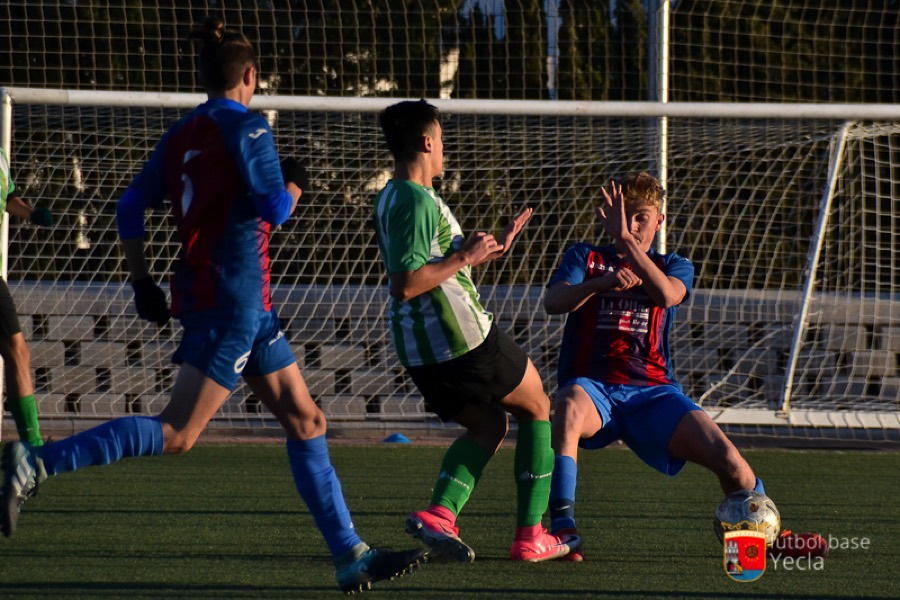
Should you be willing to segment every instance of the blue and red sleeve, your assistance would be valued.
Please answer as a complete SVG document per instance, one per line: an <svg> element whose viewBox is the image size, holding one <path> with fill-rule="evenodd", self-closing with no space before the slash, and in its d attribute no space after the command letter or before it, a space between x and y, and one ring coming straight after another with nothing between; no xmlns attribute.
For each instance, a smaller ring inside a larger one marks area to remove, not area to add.
<svg viewBox="0 0 900 600"><path fill-rule="evenodd" d="M556 272L547 284L548 288L558 282L564 281L572 285L576 285L584 281L587 269L587 258L590 249L589 246L583 243L578 243L566 250Z"/></svg>
<svg viewBox="0 0 900 600"><path fill-rule="evenodd" d="M691 295L695 270L691 261L675 253L666 255L666 263L663 269L667 276L678 278L685 286L686 290L685 299Z"/></svg>
<svg viewBox="0 0 900 600"><path fill-rule="evenodd" d="M167 136L164 136L157 145L150 158L144 165L140 173L136 176L118 202L116 208L116 215L119 237L124 240L140 238L144 236L144 213L147 208L157 209L161 207L166 194L164 166L165 162L165 141Z"/></svg>
<svg viewBox="0 0 900 600"><path fill-rule="evenodd" d="M256 117L246 121L242 126L237 143L240 160L236 161L242 171L242 175L261 218L273 226L278 226L289 218L293 205L293 197L287 192L281 171L279 157L276 150L273 133L264 119Z"/></svg>

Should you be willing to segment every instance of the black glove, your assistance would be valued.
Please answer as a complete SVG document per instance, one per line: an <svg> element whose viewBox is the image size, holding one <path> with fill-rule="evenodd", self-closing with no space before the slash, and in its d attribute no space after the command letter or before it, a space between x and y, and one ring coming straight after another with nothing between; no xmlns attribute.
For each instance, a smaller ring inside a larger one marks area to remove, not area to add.
<svg viewBox="0 0 900 600"><path fill-rule="evenodd" d="M306 168L298 161L291 157L281 160L281 167L283 178L286 182L292 182L300 188L305 194L309 189L309 180Z"/></svg>
<svg viewBox="0 0 900 600"><path fill-rule="evenodd" d="M170 314L165 293L149 276L132 282L132 286L135 296L135 304L138 315L143 319L148 321L155 322L161 326L165 325L170 319Z"/></svg>
<svg viewBox="0 0 900 600"><path fill-rule="evenodd" d="M54 218L52 213L47 207L37 207L31 212L30 219L31 223L43 227L51 227L54 223Z"/></svg>

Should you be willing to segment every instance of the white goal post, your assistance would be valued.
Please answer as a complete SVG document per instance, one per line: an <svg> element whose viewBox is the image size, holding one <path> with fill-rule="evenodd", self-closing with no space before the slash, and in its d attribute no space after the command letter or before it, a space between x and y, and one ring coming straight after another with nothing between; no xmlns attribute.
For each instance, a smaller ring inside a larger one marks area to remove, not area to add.
<svg viewBox="0 0 900 600"><path fill-rule="evenodd" d="M531 205L536 213L509 256L476 272L485 305L531 355L552 398L563 318L542 312L542 291L567 245L582 240L600 240L591 210L608 178L637 170L659 173L659 156L666 156L667 220L665 248L689 257L696 265L695 291L679 310L671 348L676 371L686 390L721 424L736 432L790 439L831 438L845 430L852 439L896 441L900 425L900 261L893 237L900 228L900 105L870 105L433 100L445 116L446 172L437 187L459 216L464 230L497 230L520 205ZM159 329L136 318L116 233L114 204L168 125L206 97L201 95L5 88L3 92L3 142L11 157L13 179L28 202L51 207L58 220L52 233L14 222L3 255L9 259L9 281L30 347L43 429L79 430L94 421L125 414L157 413L167 400L174 370L168 362L179 336L177 324ZM382 143L375 114L396 99L256 96L251 106L270 119L280 152L307 162L313 184L294 217L272 234L273 285L280 318L311 390L335 429L439 428L394 357L387 334L385 278L369 220L370 199L390 175L391 160ZM211 424L244 431L278 426L242 385ZM178 249L166 214L150 214L146 237L153 275L165 285ZM665 138L656 125L666 118Z"/></svg>

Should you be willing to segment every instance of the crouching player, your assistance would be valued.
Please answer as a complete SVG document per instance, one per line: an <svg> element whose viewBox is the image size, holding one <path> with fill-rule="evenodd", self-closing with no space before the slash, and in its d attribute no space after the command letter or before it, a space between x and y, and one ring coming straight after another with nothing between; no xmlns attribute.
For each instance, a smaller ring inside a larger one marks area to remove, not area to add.
<svg viewBox="0 0 900 600"><path fill-rule="evenodd" d="M546 291L544 306L549 314L568 314L558 367L559 391L556 398L552 434L555 462L550 497L551 531L557 535L576 534L575 505L578 448L597 449L621 439L645 462L667 476L677 475L689 460L714 472L725 494L740 490L764 491L763 485L739 451L704 411L683 393L670 368L669 337L677 307L691 292L694 270L692 262L676 254L658 254L650 247L665 218L660 209L665 192L656 178L642 172L602 190L605 202L595 211L599 222L613 243L602 247L580 242L567 250ZM580 547L565 559L577 561L585 559ZM798 547L781 538L776 546Z"/></svg>

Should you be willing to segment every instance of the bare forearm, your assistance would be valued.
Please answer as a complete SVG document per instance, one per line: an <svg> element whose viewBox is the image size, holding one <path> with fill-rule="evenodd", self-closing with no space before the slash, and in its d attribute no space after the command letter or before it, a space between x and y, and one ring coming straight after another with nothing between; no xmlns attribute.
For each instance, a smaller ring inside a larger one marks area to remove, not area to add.
<svg viewBox="0 0 900 600"><path fill-rule="evenodd" d="M566 314L577 310L595 294L604 290L604 283L600 278L595 278L573 285L563 282L557 283L546 291L544 299L544 309L549 314Z"/></svg>
<svg viewBox="0 0 900 600"><path fill-rule="evenodd" d="M663 307L669 307L679 304L683 299L686 292L684 285L669 277L661 270L655 264L646 253L635 244L625 244L627 257L631 264L632 271L641 278L643 288L652 301L657 305Z"/></svg>
<svg viewBox="0 0 900 600"><path fill-rule="evenodd" d="M30 217L33 210L20 196L13 196L8 198L6 210L9 214L20 218L27 219Z"/></svg>

